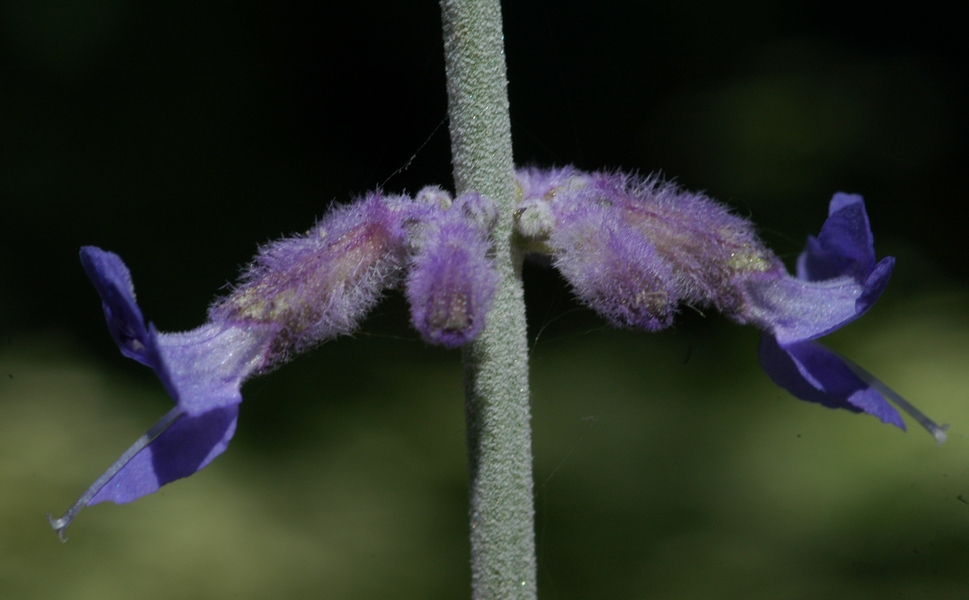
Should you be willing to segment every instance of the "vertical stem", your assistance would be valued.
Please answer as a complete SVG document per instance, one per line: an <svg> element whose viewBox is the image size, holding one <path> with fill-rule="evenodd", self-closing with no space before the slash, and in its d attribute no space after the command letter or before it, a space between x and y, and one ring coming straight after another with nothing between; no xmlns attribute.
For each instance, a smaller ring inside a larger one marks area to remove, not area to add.
<svg viewBox="0 0 969 600"><path fill-rule="evenodd" d="M512 244L512 219L515 191L501 17L499 0L441 0L443 21L453 167L457 195L474 190L497 201L501 215L493 232L495 259L501 277L498 291L484 330L475 341L464 348L464 360L469 467L472 586L474 599L534 599L537 593L534 535L534 516L526 328L521 272L522 252Z"/></svg>

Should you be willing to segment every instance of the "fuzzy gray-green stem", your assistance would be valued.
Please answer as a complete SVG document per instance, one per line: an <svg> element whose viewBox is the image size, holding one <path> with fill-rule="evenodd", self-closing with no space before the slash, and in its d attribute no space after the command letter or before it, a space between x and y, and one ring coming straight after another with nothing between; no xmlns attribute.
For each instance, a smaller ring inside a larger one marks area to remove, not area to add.
<svg viewBox="0 0 969 600"><path fill-rule="evenodd" d="M441 0L443 21L453 167L457 195L474 190L497 201L501 215L493 232L495 259L501 277L495 300L481 335L464 349L467 432L468 436L472 585L474 599L534 599L537 593L534 535L534 516L526 325L521 273L522 253L512 242L512 218L515 190L500 5L498 0Z"/></svg>

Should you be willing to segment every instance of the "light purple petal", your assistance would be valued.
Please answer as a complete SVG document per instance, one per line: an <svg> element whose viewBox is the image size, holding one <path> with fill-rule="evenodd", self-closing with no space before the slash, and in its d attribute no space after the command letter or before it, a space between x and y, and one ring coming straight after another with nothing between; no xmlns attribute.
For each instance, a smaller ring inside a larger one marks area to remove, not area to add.
<svg viewBox="0 0 969 600"><path fill-rule="evenodd" d="M857 317L856 302L865 289L848 276L816 283L802 281L783 274L765 274L746 278L743 283L746 298L745 319L771 332L781 345L814 339L834 331Z"/></svg>
<svg viewBox="0 0 969 600"><path fill-rule="evenodd" d="M178 405L187 416L196 416L218 408L239 404L242 400L240 390L243 381L264 366L270 343L274 336L274 329L270 324L236 323L220 324L210 323L189 332L173 334L167 333L158 334L159 344L166 368L173 383L174 393L170 392Z"/></svg>
<svg viewBox="0 0 969 600"><path fill-rule="evenodd" d="M784 345L820 338L855 320L867 311L885 288L890 277L895 260L889 257L879 262L868 278L860 283L848 275L820 281L806 281L793 278L782 272L755 274L742 278L739 284L743 288L745 298L744 319L773 333L779 344Z"/></svg>
<svg viewBox="0 0 969 600"><path fill-rule="evenodd" d="M872 386L860 379L840 357L815 342L803 342L785 346L779 346L770 334L764 333L761 338L759 356L762 367L775 383L800 399L821 404L830 408L841 408L856 412L864 412L874 416L905 431L905 425L896 409Z"/></svg>

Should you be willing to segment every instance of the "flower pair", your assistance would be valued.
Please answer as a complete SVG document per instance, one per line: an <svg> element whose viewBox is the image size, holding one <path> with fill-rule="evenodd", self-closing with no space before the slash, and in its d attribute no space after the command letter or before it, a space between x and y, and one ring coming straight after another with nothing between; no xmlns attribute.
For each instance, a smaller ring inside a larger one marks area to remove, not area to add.
<svg viewBox="0 0 969 600"><path fill-rule="evenodd" d="M473 340L483 326L497 284L488 235L498 216L494 203L474 193L454 199L442 189L429 186L413 197L370 194L350 205L337 207L307 233L264 246L233 291L210 307L207 324L186 333L159 333L140 313L129 271L117 255L90 246L81 250L81 262L100 295L109 329L123 354L153 368L176 406L118 459L60 519L49 519L61 537L81 507L105 501L127 503L204 467L225 450L235 430L243 382L330 338L351 332L387 289L402 287L410 305L412 322L426 341L454 348ZM872 237L862 198L836 193L819 236L810 238L793 277L758 239L751 224L703 195L686 192L655 178L643 179L618 173L586 173L568 168L553 170L524 169L517 173L516 239L526 253L548 255L582 301L617 326L655 331L670 325L679 306L713 307L739 322L755 324L764 331L759 351L762 367L775 382L803 400L869 414L904 429L903 421L888 399L913 416L942 443L945 432L874 377L814 341L862 316L882 292L891 274L895 259L875 260Z"/></svg>

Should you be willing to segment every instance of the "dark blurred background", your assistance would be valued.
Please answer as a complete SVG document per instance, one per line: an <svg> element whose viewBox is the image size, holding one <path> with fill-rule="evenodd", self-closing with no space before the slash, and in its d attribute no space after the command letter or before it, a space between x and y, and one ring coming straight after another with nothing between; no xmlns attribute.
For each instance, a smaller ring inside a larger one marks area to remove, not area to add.
<svg viewBox="0 0 969 600"><path fill-rule="evenodd" d="M225 457L193 479L127 508L101 507L84 512L62 548L39 516L65 506L166 407L152 374L119 358L76 256L81 245L94 244L121 254L132 272L143 311L162 330L189 330L204 321L206 308L263 242L306 229L332 204L374 188L413 192L430 183L451 185L439 8L435 2L257 3L6 0L0 7L0 407L0 461L7 473L0 487L0 596L27 597L130 597L133 586L157 585L157 597L325 597L464 597L468 586L459 359L456 354L425 347L408 325L406 305L392 294L353 337L330 343L272 375L247 384L239 433ZM536 0L504 4L514 153L518 164L656 171L725 202L756 222L767 242L790 263L823 221L833 191L864 194L880 252L899 257L893 284L873 314L831 342L949 421L965 410L966 297L965 203L969 92L964 21L952 3L678 2ZM908 598L929 586L938 598L967 588L969 503L969 468L950 439L944 464L924 432L906 434L790 399L757 371L755 334L716 317L685 313L675 329L656 336L608 331L592 313L577 307L554 272L530 265L525 272L533 366L541 593L546 598L659 597L850 597L875 589ZM175 522L187 532L141 562L118 548L152 546ZM799 473L790 487L748 458L777 455L776 473ZM235 530L227 514L282 528ZM814 423L815 445L802 444L800 424ZM229 525L198 527L223 508ZM832 480L829 503L808 496ZM768 503L757 485L784 490ZM917 486L933 500L897 495ZM168 525L144 525L167 509ZM858 450L857 430L876 440ZM856 450L873 464L843 458Z"/></svg>

